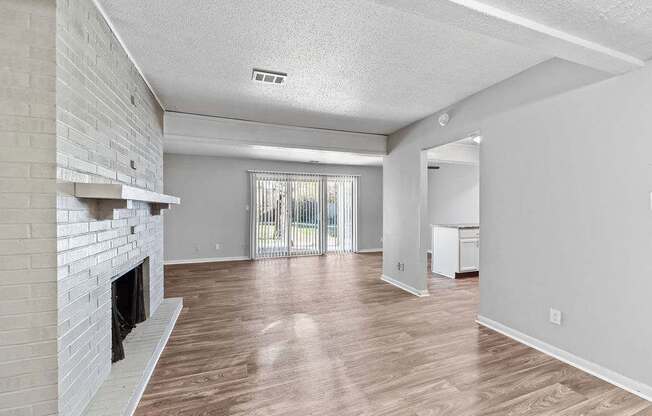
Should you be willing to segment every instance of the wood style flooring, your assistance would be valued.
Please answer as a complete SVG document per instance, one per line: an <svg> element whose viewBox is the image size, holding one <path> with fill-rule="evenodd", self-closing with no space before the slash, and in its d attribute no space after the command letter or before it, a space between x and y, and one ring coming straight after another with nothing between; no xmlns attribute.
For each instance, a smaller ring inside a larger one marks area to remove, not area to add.
<svg viewBox="0 0 652 416"><path fill-rule="evenodd" d="M583 415L652 416L651 404L633 395L490 330L480 327L474 322L479 296L477 277L455 281L439 278L430 279L430 297L417 298L381 281L381 255L366 254L175 266L166 268L166 297L184 297L184 309L138 408L136 415L362 416L405 415L426 416Z"/></svg>

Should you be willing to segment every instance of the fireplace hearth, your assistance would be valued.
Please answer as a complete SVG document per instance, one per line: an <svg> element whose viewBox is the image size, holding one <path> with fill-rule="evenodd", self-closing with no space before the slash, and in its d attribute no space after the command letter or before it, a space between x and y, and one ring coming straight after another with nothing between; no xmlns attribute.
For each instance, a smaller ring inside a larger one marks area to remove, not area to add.
<svg viewBox="0 0 652 416"><path fill-rule="evenodd" d="M146 320L145 297L143 263L137 266L113 281L111 286L112 298L112 364L125 358L125 354L123 346L123 341L132 330L140 323Z"/></svg>

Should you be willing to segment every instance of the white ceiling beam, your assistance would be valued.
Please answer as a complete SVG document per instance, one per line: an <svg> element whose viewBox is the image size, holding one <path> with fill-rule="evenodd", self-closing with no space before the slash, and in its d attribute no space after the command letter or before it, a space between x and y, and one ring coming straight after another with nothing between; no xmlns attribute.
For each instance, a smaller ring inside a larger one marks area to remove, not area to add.
<svg viewBox="0 0 652 416"><path fill-rule="evenodd" d="M449 25L513 43L573 62L585 65L612 74L619 74L645 66L645 62L638 58L526 18L483 3L475 0L372 0L377 3L399 10L417 15Z"/></svg>
<svg viewBox="0 0 652 416"><path fill-rule="evenodd" d="M166 112L164 116L164 135L166 142L174 142L175 146L182 146L184 142L189 144L218 145L262 146L275 148L302 149L342 152L366 155L383 156L387 154L387 136L382 135L321 129L272 124L208 116L171 112Z"/></svg>

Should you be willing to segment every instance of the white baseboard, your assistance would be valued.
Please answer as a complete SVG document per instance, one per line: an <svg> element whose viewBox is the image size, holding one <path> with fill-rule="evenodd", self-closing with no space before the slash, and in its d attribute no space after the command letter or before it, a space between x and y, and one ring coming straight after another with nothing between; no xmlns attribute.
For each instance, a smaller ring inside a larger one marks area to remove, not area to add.
<svg viewBox="0 0 652 416"><path fill-rule="evenodd" d="M485 317L478 315L476 321L480 325L484 326L557 359L629 392L649 401L652 401L652 386L647 385L637 381L568 352L530 336L525 334Z"/></svg>
<svg viewBox="0 0 652 416"><path fill-rule="evenodd" d="M239 261L250 260L249 256L237 256L235 257L226 257L204 258L188 259L166 260L164 261L164 265L173 265L186 264L203 263L220 262L235 261Z"/></svg>
<svg viewBox="0 0 652 416"><path fill-rule="evenodd" d="M416 296L421 297L425 297L430 295L427 289L423 291L418 290L412 287L390 277L382 274L381 280L382 280Z"/></svg>
<svg viewBox="0 0 652 416"><path fill-rule="evenodd" d="M371 248L369 249L361 249L357 250L357 253L370 253L383 252L383 248Z"/></svg>

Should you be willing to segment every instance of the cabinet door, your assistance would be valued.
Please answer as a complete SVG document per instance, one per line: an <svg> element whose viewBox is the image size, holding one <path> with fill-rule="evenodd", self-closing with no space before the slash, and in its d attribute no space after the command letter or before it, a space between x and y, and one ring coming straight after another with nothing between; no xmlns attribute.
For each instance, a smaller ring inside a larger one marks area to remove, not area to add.
<svg viewBox="0 0 652 416"><path fill-rule="evenodd" d="M459 271L462 272L475 271L479 269L479 239L464 239L460 241L460 250L459 254L460 258Z"/></svg>

